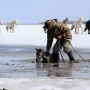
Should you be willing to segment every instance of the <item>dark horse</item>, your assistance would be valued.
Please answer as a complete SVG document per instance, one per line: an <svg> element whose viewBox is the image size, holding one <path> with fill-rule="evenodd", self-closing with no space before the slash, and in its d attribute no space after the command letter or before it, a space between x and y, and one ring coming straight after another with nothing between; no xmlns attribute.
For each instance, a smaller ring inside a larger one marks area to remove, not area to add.
<svg viewBox="0 0 90 90"><path fill-rule="evenodd" d="M52 54L48 54L44 51L42 50L44 49L38 49L34 48L36 49L36 61L39 62L40 62L42 58L42 62L47 63L52 62Z"/></svg>
<svg viewBox="0 0 90 90"><path fill-rule="evenodd" d="M90 34L90 20L88 20L85 25L85 28L84 33L88 28L88 34Z"/></svg>

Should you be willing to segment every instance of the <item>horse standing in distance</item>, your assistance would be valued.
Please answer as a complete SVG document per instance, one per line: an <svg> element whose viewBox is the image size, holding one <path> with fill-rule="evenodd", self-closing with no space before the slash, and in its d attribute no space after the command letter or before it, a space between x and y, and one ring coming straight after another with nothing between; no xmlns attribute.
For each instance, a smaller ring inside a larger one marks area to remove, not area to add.
<svg viewBox="0 0 90 90"><path fill-rule="evenodd" d="M70 19L68 18L64 19L66 20L61 20L57 22L59 23L63 23L67 25L68 24L70 24Z"/></svg>
<svg viewBox="0 0 90 90"><path fill-rule="evenodd" d="M78 18L80 19L74 21L72 25L71 30L73 30L75 28L75 33L78 34L79 33L79 28L81 28L82 30L81 34L83 34L83 28L82 25L83 21L83 17ZM78 28L78 31L76 31L77 30Z"/></svg>
<svg viewBox="0 0 90 90"><path fill-rule="evenodd" d="M88 20L85 25L85 28L84 33L88 28L88 34L90 34L90 20Z"/></svg>
<svg viewBox="0 0 90 90"><path fill-rule="evenodd" d="M10 33L11 33L11 29L12 29L12 33L14 33L15 24L16 26L17 24L17 20L13 20L11 23L10 21L8 22L7 23L6 29L8 33L8 29L10 29Z"/></svg>
<svg viewBox="0 0 90 90"><path fill-rule="evenodd" d="M2 25L2 20L0 20L0 24Z"/></svg>

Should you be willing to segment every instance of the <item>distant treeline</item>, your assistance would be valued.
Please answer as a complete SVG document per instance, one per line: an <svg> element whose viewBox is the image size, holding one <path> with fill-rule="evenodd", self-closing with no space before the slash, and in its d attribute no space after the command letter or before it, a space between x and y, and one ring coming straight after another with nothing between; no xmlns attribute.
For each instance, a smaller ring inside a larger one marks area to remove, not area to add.
<svg viewBox="0 0 90 90"><path fill-rule="evenodd" d="M18 25L33 25L44 24L44 22L39 22L41 23L32 23L34 24L30 23L25 23L21 24L23 23L18 23ZM70 21L70 24L74 23L72 22L74 21ZM87 23L85 22L87 21L83 21L83 24ZM3 23L3 25L6 25L6 23Z"/></svg>
<svg viewBox="0 0 90 90"><path fill-rule="evenodd" d="M74 21L70 21L70 24L74 23L72 22ZM83 21L83 24L87 23L85 22L87 21ZM44 22L40 22L42 23L38 23L40 24L44 24Z"/></svg>

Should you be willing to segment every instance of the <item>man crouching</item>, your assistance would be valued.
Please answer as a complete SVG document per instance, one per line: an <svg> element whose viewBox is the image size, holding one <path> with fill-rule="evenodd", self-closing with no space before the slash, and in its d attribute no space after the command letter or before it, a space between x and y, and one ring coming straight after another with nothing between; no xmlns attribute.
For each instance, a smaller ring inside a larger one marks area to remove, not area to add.
<svg viewBox="0 0 90 90"><path fill-rule="evenodd" d="M46 51L48 54L52 45L53 39L54 38L58 39L57 40L53 48L53 62L58 62L59 60L59 52L63 47L64 52L67 53L68 56L70 60L70 62L74 62L75 60L73 56L72 52L70 48L72 37L72 35L70 29L68 28L69 27L62 23L57 23L56 20L52 19L54 20L46 20L45 23L44 27L43 27L46 32L47 29L47 42Z"/></svg>

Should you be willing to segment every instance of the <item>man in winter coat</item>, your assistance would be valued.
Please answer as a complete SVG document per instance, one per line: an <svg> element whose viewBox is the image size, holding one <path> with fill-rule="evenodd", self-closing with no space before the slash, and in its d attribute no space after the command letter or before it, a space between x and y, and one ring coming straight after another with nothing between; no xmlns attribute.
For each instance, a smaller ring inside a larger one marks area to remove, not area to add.
<svg viewBox="0 0 90 90"><path fill-rule="evenodd" d="M46 20L45 23L44 27L43 27L46 32L47 29L47 42L46 51L48 54L52 45L53 39L54 38L58 39L57 40L53 48L53 62L58 62L59 60L59 53L60 49L64 48L63 49L64 53L65 51L65 54L66 52L70 60L70 62L74 62L75 60L73 56L72 52L70 48L72 37L72 35L70 29L68 28L69 27L62 23L57 23L56 20L52 19L53 20Z"/></svg>

